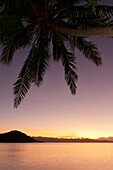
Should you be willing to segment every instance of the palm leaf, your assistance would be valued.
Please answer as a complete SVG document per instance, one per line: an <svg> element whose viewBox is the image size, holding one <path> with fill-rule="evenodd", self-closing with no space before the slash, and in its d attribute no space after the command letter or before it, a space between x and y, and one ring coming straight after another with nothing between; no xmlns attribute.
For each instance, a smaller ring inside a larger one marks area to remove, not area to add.
<svg viewBox="0 0 113 170"><path fill-rule="evenodd" d="M69 5L67 9L66 7L65 10L63 10L59 13L66 16L65 17L67 16L67 18L70 17L86 17L84 18L89 17L94 17L98 18L96 17L100 18L98 17L102 18L107 17L112 17L113 15L113 6L101 5L99 5L97 6L95 12L94 10L93 12L91 7L87 8L86 8L82 5L83 6L78 6L72 5L74 6Z"/></svg>
<svg viewBox="0 0 113 170"><path fill-rule="evenodd" d="M86 42L85 38L81 37L74 37L73 45L79 49L81 51L82 51L86 58L94 63L98 66L102 64L102 61L100 57L100 54L97 47L95 47L97 46L92 43L93 42L87 41Z"/></svg>
<svg viewBox="0 0 113 170"><path fill-rule="evenodd" d="M83 6L71 6L68 8L59 13L59 18L63 16L64 19L65 17L65 23L63 19L63 22L66 24L70 24L66 26L68 26L74 28L84 28L95 27L107 24L109 24L109 22L110 22L113 15L113 8L112 6L108 6L98 5L95 11L91 11L93 10L90 8L86 8Z"/></svg>
<svg viewBox="0 0 113 170"><path fill-rule="evenodd" d="M52 38L53 52L53 60L55 61L59 61L61 58L62 51L61 44L63 44L63 40L55 33L52 34Z"/></svg>
<svg viewBox="0 0 113 170"><path fill-rule="evenodd" d="M1 60L0 60L2 63L9 64L11 63L15 50L19 49L20 48L25 48L28 44L29 46L32 39L32 35L30 31L29 33L28 27L26 28L22 28L18 30L16 30L18 31L9 35L11 36L6 38L8 39L6 41L4 36L3 47L3 48L1 56Z"/></svg>
<svg viewBox="0 0 113 170"><path fill-rule="evenodd" d="M65 79L67 83L67 84L70 88L72 94L76 94L76 90L77 88L76 84L78 77L75 71L76 71L76 67L75 56L66 49L65 44L64 38L60 35L58 35L54 33L53 36L53 54L54 58L53 59L57 61L60 59L61 59L63 67L64 67L65 75ZM54 40L56 37L56 41Z"/></svg>
<svg viewBox="0 0 113 170"><path fill-rule="evenodd" d="M33 73L34 61L36 53L36 51L35 46L33 46L30 51L28 58L26 60L20 73L18 79L14 84L14 96L15 94L14 103L14 107L17 108L17 107L21 102L24 98L26 94L30 88L31 84L33 80Z"/></svg>
<svg viewBox="0 0 113 170"><path fill-rule="evenodd" d="M50 57L48 47L48 43L44 44L46 43L40 41L37 45L36 48L36 50L37 54L35 58L34 69L33 67L34 71L34 77L33 75L34 79L33 81L37 86L41 86L39 85L41 84L43 80L44 74L49 65L50 59Z"/></svg>
<svg viewBox="0 0 113 170"><path fill-rule="evenodd" d="M78 79L78 77L75 71L76 69L75 63L76 65L75 60L75 58L72 53L70 53L66 51L65 51L63 56L62 57L62 63L64 67L65 73L65 79L67 83L67 84L70 88L72 94L76 94L76 90L77 88L76 83Z"/></svg>
<svg viewBox="0 0 113 170"><path fill-rule="evenodd" d="M7 64L11 63L12 59L13 56L16 49L16 47L15 42L9 39L10 40L7 40L4 44L3 53L2 51L0 62L3 63Z"/></svg>
<svg viewBox="0 0 113 170"><path fill-rule="evenodd" d="M19 75L18 79L14 85L14 93L15 97L14 102L14 107L17 107L24 98L29 89L30 89L31 83L35 82L35 85L39 86L43 80L44 73L46 70L48 66L48 63L50 59L48 52L48 48L43 45L44 44L39 43L39 45L35 46L33 46L27 59L24 64L22 69Z"/></svg>

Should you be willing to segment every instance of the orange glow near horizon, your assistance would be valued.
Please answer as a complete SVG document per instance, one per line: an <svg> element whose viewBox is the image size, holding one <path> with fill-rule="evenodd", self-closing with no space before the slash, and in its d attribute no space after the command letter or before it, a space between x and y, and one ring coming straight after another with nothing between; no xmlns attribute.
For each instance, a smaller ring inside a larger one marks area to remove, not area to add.
<svg viewBox="0 0 113 170"><path fill-rule="evenodd" d="M98 134L95 132L91 133L93 132L81 132L80 135L76 135L75 137L75 135L71 135L73 133L69 133L71 134L69 135L63 135L67 133L64 132L60 133L57 132L56 134L52 133L48 133L47 131L40 131L40 134L38 130L23 130L23 132L30 136L37 137L37 136L46 137L61 138L69 139L80 138L84 138L97 139L101 137L105 137L106 138L112 136L108 133L103 133L99 134L98 132Z"/></svg>
<svg viewBox="0 0 113 170"><path fill-rule="evenodd" d="M79 131L79 133L65 133L67 132L63 129L62 131L60 130L57 131L49 129L50 130L41 129L43 130L39 129L41 130L31 129L8 129L4 128L6 129L0 129L0 133L5 133L13 130L17 130L22 132L29 136L34 137L39 137L37 136L46 137L60 138L69 139L82 138L97 139L102 137L109 138L107 137L112 137L113 135L112 136L109 132L105 131L107 132L89 131Z"/></svg>
<svg viewBox="0 0 113 170"><path fill-rule="evenodd" d="M4 128L0 128L0 133L3 133L8 132L13 130L17 130L22 132L32 137L32 136L36 137L39 136L46 137L63 138L71 139L78 138L84 138L97 139L101 137L105 137L106 138L112 136L113 136L112 134L113 130L113 127L110 128L108 125L106 129L106 127L102 129L99 129L100 125L101 124L97 124L97 126L96 127L91 129L91 125L89 124L86 129L86 126L82 126L82 125L77 128L77 124L75 127L75 131L74 128L71 128L66 127L66 124L63 128L61 127L60 127L56 129L47 128L45 129L31 129L19 128L15 128L15 129L6 127ZM107 128L111 129L108 132ZM71 127L71 125L69 126Z"/></svg>

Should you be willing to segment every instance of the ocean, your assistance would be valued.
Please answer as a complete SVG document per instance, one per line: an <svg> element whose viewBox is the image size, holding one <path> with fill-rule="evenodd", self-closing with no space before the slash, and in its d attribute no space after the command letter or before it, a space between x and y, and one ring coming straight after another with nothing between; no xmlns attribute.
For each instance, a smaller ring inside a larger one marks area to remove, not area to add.
<svg viewBox="0 0 113 170"><path fill-rule="evenodd" d="M0 143L0 170L113 170L113 143Z"/></svg>

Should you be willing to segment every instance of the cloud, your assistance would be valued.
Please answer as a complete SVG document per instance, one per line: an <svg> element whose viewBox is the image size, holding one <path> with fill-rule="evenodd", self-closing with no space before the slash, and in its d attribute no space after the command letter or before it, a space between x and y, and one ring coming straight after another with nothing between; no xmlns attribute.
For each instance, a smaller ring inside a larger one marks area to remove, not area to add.
<svg viewBox="0 0 113 170"><path fill-rule="evenodd" d="M69 133L63 136L58 136L61 138L78 138L78 135L74 132L70 133Z"/></svg>

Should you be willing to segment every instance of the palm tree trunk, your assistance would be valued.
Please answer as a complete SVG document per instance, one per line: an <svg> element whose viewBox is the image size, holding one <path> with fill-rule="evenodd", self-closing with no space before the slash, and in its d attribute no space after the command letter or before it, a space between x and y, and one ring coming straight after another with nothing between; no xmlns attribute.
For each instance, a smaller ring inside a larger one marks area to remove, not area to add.
<svg viewBox="0 0 113 170"><path fill-rule="evenodd" d="M67 35L74 36L83 37L87 36L85 37L92 36L103 36L107 37L111 36L109 37L113 36L113 26L110 26L96 27L84 29L76 29L68 28L63 26L53 25L52 28L53 29L57 32L59 32Z"/></svg>
<svg viewBox="0 0 113 170"><path fill-rule="evenodd" d="M105 25L107 26L94 27L90 28L79 29L69 28L63 25L59 24L60 25L51 22L47 22L47 26L48 26L54 30L55 32L59 32L63 34L72 36L85 37L90 37L88 36L92 37L90 36L95 37L113 37L113 25L109 26ZM40 21L43 21L43 18L37 18L39 19L34 22L40 23ZM38 28L38 25L36 25L35 28Z"/></svg>

